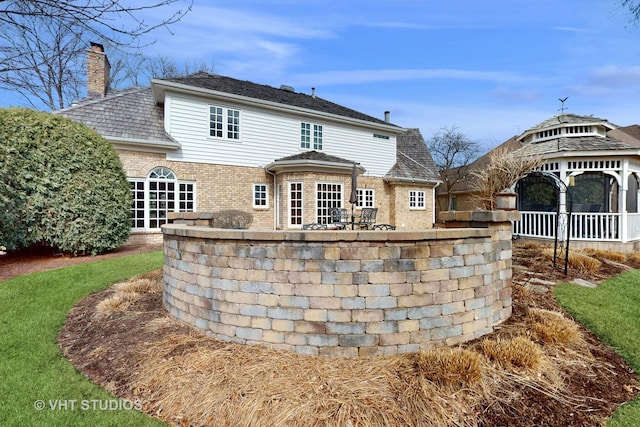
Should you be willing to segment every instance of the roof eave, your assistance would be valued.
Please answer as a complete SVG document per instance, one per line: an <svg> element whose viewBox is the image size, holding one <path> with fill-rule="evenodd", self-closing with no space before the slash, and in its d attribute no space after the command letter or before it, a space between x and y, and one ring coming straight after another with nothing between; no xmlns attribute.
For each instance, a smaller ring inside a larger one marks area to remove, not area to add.
<svg viewBox="0 0 640 427"><path fill-rule="evenodd" d="M549 153L540 154L545 159L561 158L576 157L609 157L618 156L616 157L625 156L640 156L640 149L619 149L615 150L606 150L584 151L560 151Z"/></svg>
<svg viewBox="0 0 640 427"><path fill-rule="evenodd" d="M432 185L436 186L443 183L443 180L431 179L408 178L400 177L384 177L384 181L390 184L408 184L406 183L415 184L425 184Z"/></svg>
<svg viewBox="0 0 640 427"><path fill-rule="evenodd" d="M306 159L300 160L276 161L265 166L266 170L273 173L278 174L285 172L318 172L331 173L348 174L352 173L353 168L353 164L349 164L340 162L331 162ZM358 166L358 170L360 174L364 173L366 170L363 166Z"/></svg>
<svg viewBox="0 0 640 427"><path fill-rule="evenodd" d="M283 112L289 112L294 111L302 115L324 118L339 122L359 125L396 134L405 133L408 129L391 124L377 123L314 110L304 108L240 95L193 86L157 79L151 80L153 98L156 103L164 103L166 89L170 89L177 92L190 94L194 94L211 98L231 99L239 103L249 105L258 105L273 110Z"/></svg>
<svg viewBox="0 0 640 427"><path fill-rule="evenodd" d="M111 142L114 148L128 149L130 150L134 148L139 149L150 149L166 151L174 151L178 150L182 147L178 142L174 142L157 140L151 140L121 137L109 136L108 135L104 138Z"/></svg>

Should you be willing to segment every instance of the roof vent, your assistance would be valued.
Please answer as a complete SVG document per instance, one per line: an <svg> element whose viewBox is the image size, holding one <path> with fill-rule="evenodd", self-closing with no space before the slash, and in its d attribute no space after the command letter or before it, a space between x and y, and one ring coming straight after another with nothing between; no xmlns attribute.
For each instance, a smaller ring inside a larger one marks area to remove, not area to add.
<svg viewBox="0 0 640 427"><path fill-rule="evenodd" d="M289 92L295 92L294 88L291 86L286 85L282 85L281 84L280 89Z"/></svg>

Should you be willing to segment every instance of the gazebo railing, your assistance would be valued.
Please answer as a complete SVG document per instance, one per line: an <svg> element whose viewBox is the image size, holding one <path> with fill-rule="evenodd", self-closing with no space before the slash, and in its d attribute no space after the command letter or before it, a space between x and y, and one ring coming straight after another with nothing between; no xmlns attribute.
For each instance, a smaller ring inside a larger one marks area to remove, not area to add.
<svg viewBox="0 0 640 427"><path fill-rule="evenodd" d="M513 223L513 234L526 237L552 238L555 236L556 218L556 212L531 212L521 211L521 220Z"/></svg>
<svg viewBox="0 0 640 427"><path fill-rule="evenodd" d="M620 225L621 215L617 213L587 213L580 212L571 214L571 240L611 240L616 241L621 240L620 229Z"/></svg>
<svg viewBox="0 0 640 427"><path fill-rule="evenodd" d="M570 240L577 240L621 241L621 213L593 213L575 212L571 214ZM556 212L533 212L521 211L521 220L513 223L513 234L525 237L548 238L554 238L556 230ZM566 239L566 214L561 214L561 220L559 231L561 240ZM640 236L640 215L633 214L634 227L630 227L629 231L634 230Z"/></svg>
<svg viewBox="0 0 640 427"><path fill-rule="evenodd" d="M640 213L628 213L627 216L627 241L640 240Z"/></svg>

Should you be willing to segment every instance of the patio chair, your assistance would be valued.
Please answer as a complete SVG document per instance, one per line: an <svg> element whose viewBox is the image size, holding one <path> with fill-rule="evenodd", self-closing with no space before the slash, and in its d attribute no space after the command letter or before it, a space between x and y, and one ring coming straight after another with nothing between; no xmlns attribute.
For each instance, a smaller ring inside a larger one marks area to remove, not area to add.
<svg viewBox="0 0 640 427"><path fill-rule="evenodd" d="M377 224L372 227L373 230L396 230L396 226L389 224Z"/></svg>
<svg viewBox="0 0 640 427"><path fill-rule="evenodd" d="M356 224L361 228L367 229L375 224L378 208L362 208L359 220Z"/></svg>
<svg viewBox="0 0 640 427"><path fill-rule="evenodd" d="M332 224L339 229L345 229L347 225L351 224L350 219L349 213L348 213L346 208L331 208L329 212L331 219Z"/></svg>
<svg viewBox="0 0 640 427"><path fill-rule="evenodd" d="M326 230L328 229L327 224L311 223L307 224L303 224L303 230Z"/></svg>

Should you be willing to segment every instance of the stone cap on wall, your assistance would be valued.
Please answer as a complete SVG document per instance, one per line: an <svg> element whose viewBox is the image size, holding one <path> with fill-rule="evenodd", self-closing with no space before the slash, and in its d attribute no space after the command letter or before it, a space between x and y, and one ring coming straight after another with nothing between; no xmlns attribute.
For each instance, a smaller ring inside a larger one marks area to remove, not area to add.
<svg viewBox="0 0 640 427"><path fill-rule="evenodd" d="M166 224L161 227L164 234L195 238L212 239L271 241L361 241L365 242L378 241L407 241L452 239L476 237L487 237L491 235L490 231L484 228L476 228L434 229L406 231L366 230L260 230L222 229L203 226L180 224Z"/></svg>
<svg viewBox="0 0 640 427"><path fill-rule="evenodd" d="M519 211L507 211L503 210L489 211L477 210L479 211L443 211L439 213L439 218L445 222L475 222L496 223L516 221L520 220L521 216Z"/></svg>

